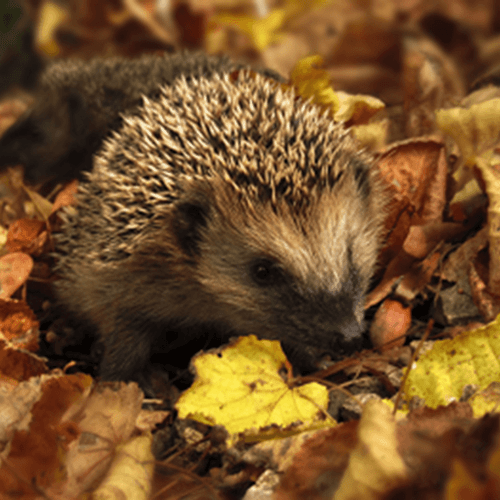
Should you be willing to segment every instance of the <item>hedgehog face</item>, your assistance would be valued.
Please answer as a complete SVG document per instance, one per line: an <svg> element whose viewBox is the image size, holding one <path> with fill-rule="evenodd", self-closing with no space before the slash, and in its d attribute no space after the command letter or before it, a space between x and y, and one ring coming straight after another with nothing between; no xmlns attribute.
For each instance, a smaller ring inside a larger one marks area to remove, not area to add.
<svg viewBox="0 0 500 500"><path fill-rule="evenodd" d="M195 271L189 280L198 283L199 289L195 296L210 298L205 308L199 303L193 312L200 322L222 324L238 333L253 333L263 337L280 339L331 350L338 353L359 343L363 327L363 312L364 298L375 264L377 244L377 230L370 216L370 199L360 195L360 184L349 172L338 184L311 199L311 204L298 213L284 201L273 206L253 200L251 209L239 200L233 188L226 183L214 181L215 189L198 204L192 204L186 216L192 222L181 229L185 243L190 240L193 246L185 248L194 253Z"/></svg>

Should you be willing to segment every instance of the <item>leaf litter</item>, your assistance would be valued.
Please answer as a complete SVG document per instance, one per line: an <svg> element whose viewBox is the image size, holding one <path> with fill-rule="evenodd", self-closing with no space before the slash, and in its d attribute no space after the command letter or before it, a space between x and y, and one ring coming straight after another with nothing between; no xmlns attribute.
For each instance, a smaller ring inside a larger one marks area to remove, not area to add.
<svg viewBox="0 0 500 500"><path fill-rule="evenodd" d="M170 497L223 498L253 482L248 494L273 493L279 498L403 498L411 492L418 498L494 498L500 496L498 328L500 274L498 226L500 92L494 83L500 55L497 22L490 2L439 2L417 5L413 2L328 2L213 0L181 0L169 3L129 0L123 2L84 0L71 4L29 1L28 20L35 28L34 48L46 56L136 55L142 52L187 47L222 53L282 72L302 96L315 100L336 120L352 127L352 133L376 155L383 183L393 199L386 215L386 242L380 256L380 270L366 304L372 343L379 350L360 353L309 376L294 378L282 354L262 355L265 346L252 337L234 342L236 365L225 364L232 351L199 354L194 364L205 358L210 375L197 368L199 379L177 402L179 415L148 409L141 416L142 393L132 384L96 385L88 375L68 374L81 364L64 357L65 344L47 332L40 338L38 317L43 316L46 288L50 283L51 232L57 225L57 207L70 204L76 185L48 194L26 188L15 169L1 176L0 236L1 332L0 348L2 448L1 492L8 497L59 498L120 494L124 498ZM0 108L0 130L5 130L26 107L25 97L4 100ZM34 354L41 340L61 356L59 366ZM249 401L272 383L276 384L258 411ZM425 353L419 342L429 320L435 321ZM303 428L298 426L315 419L328 423L328 429ZM210 395L210 384L225 388L222 401ZM153 475L152 442L156 457L162 457ZM169 395L171 404L179 397L174 386ZM245 413L261 418L242 423ZM353 413L362 417L359 423L347 419ZM248 359L257 360L258 369L249 368ZM400 387L404 371L410 370L404 386ZM308 383L315 391L303 396ZM282 401L287 411L274 411Z"/></svg>

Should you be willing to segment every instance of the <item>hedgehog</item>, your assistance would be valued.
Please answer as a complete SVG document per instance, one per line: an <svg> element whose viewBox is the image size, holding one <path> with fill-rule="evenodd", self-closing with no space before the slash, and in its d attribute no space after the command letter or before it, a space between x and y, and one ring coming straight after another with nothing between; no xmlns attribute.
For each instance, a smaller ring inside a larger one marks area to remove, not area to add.
<svg viewBox="0 0 500 500"><path fill-rule="evenodd" d="M25 180L33 184L52 180L56 183L72 179L91 169L93 156L109 133L120 126L123 114L130 114L138 110L144 96L154 99L158 96L160 85L169 85L182 74L187 79L201 75L209 76L214 73L235 71L244 67L226 57L211 56L201 53L180 52L176 54L154 55L145 55L139 58L127 59L122 57L96 58L89 61L71 59L52 62L41 75L35 94L35 105L0 138L0 167L21 163L24 167ZM266 69L257 69L277 81L283 80L278 74Z"/></svg>
<svg viewBox="0 0 500 500"><path fill-rule="evenodd" d="M327 113L266 74L243 69L236 72L220 67L215 72L186 76L182 75L143 98L136 110L121 115L119 126L105 138L77 191L76 205L63 211L61 232L55 235L57 281L54 286L59 302L71 317L97 332L103 349L99 375L105 380L136 380L148 369L150 356L162 346L172 348L214 330L223 337L249 334L282 341L287 351L308 357L327 352L336 357L359 348L363 333L364 299L374 271L381 240L384 198L371 155L361 149L343 125L334 123Z"/></svg>

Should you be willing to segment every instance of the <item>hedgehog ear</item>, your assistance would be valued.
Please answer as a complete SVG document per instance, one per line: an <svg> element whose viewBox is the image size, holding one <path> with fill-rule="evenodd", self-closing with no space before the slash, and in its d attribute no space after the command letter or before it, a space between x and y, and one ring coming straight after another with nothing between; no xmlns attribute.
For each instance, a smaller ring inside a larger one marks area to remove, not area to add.
<svg viewBox="0 0 500 500"><path fill-rule="evenodd" d="M206 200L191 200L189 201L182 201L177 204L174 216L174 230L180 245L188 255L194 256L199 254L199 243L201 239L201 230L206 227L209 214L209 206Z"/></svg>

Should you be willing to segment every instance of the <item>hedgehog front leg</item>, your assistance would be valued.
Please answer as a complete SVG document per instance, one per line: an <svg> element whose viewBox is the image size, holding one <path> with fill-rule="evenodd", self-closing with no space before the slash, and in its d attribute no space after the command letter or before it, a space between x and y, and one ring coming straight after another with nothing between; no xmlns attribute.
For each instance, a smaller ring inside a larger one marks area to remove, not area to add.
<svg viewBox="0 0 500 500"><path fill-rule="evenodd" d="M113 328L109 331L101 333L101 340L104 348L104 352L101 361L99 374L103 380L130 380L139 381L144 379L144 374L149 363L153 339L156 337L157 326L152 324L143 317L122 311L122 314L117 315Z"/></svg>

